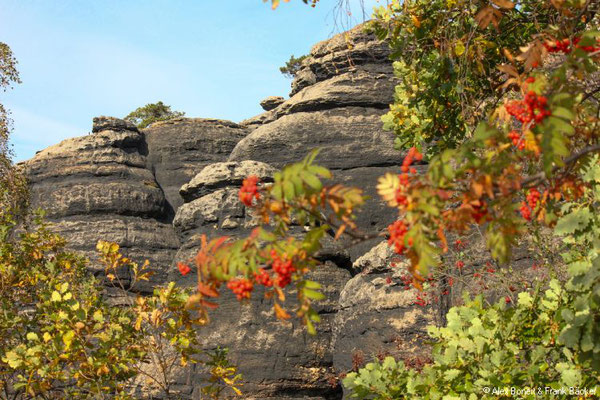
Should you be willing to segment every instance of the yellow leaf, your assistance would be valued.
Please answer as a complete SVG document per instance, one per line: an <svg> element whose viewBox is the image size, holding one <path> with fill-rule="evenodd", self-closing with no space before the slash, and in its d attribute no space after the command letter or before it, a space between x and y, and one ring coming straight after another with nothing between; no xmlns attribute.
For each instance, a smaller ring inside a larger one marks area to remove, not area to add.
<svg viewBox="0 0 600 400"><path fill-rule="evenodd" d="M45 343L46 343L52 339L52 336L47 332L46 331L43 335L43 339Z"/></svg>
<svg viewBox="0 0 600 400"><path fill-rule="evenodd" d="M460 56L464 54L466 50L466 48L464 44L461 40L458 40L455 44L454 51L456 55L456 56Z"/></svg>
<svg viewBox="0 0 600 400"><path fill-rule="evenodd" d="M400 186L400 182L398 176L395 174L387 172L383 177L378 178L378 184L376 187L378 193L383 200L387 202L390 207L394 207L398 205L396 198L396 193Z"/></svg>
<svg viewBox="0 0 600 400"><path fill-rule="evenodd" d="M347 226L344 224L340 226L335 235L334 241L335 240L336 240L342 235L345 230Z"/></svg>
<svg viewBox="0 0 600 400"><path fill-rule="evenodd" d="M411 19L413 23L414 26L418 28L421 26L421 23L418 17L414 15L411 15Z"/></svg>
<svg viewBox="0 0 600 400"><path fill-rule="evenodd" d="M292 317L277 303L274 303L274 308L275 314L278 319L288 319Z"/></svg>
<svg viewBox="0 0 600 400"><path fill-rule="evenodd" d="M62 300L62 298L58 291L53 291L51 295L51 301L54 302L58 302Z"/></svg>

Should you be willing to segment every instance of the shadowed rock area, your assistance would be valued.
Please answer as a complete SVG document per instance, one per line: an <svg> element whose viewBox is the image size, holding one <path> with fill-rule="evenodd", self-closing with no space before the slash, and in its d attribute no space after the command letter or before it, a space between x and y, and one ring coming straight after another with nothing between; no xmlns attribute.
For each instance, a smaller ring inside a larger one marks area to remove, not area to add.
<svg viewBox="0 0 600 400"><path fill-rule="evenodd" d="M314 46L292 84L291 98L270 97L261 103L267 112L239 123L212 119L180 118L156 123L141 132L124 121L104 116L95 120L91 135L70 139L42 151L26 164L35 205L46 209L57 231L68 239L71 247L92 257L97 239L116 241L132 257L141 263L147 257L157 273L143 291L149 291L153 285L173 280L183 285L195 285L194 271L183 278L176 269L177 262L190 260L198 250L200 235L241 237L256 226L257 218L239 202L238 193L244 177L254 174L266 185L277 169L303 158L315 147L322 149L316 162L333 170L333 181L362 188L372 198L358 215L357 224L368 231L383 232L396 216L376 195L376 179L388 171L399 171L404 155L393 148L393 134L382 130L381 116L392 101L395 83L387 44L378 41L359 27ZM367 362L380 353L408 356L419 345L425 325L432 320L432 309L413 306L411 293L399 285L386 284L386 277L400 272L390 270L390 252L380 239L342 250L347 243L327 239L312 278L322 283L327 299L315 305L322 318L317 336L310 337L298 321L282 323L274 318L271 302L258 293L243 307L226 288L219 300L220 306L209 325L198 330L206 349L225 346L244 377L244 399L340 399L344 396L338 377L353 367L353 352L363 350ZM186 367L175 378L178 390L184 398L198 398L203 375L193 367Z"/></svg>

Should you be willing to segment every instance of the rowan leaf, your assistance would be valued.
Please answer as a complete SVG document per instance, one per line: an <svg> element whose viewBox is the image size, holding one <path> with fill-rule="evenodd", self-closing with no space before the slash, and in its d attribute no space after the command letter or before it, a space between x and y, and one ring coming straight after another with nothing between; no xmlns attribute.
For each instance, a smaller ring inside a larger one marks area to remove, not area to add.
<svg viewBox="0 0 600 400"><path fill-rule="evenodd" d="M493 24L495 28L498 28L499 22L503 15L501 11L491 5L487 5L479 11L475 17L475 19L478 23L479 29L486 29L490 24Z"/></svg>
<svg viewBox="0 0 600 400"><path fill-rule="evenodd" d="M542 65L543 61L547 54L547 51L541 40L537 39L527 45L520 48L521 54L515 58L519 61L523 62L526 70L528 71L532 69Z"/></svg>
<svg viewBox="0 0 600 400"><path fill-rule="evenodd" d="M515 7L515 5L512 1L508 0L492 0L493 3L499 7L507 9L511 9Z"/></svg>

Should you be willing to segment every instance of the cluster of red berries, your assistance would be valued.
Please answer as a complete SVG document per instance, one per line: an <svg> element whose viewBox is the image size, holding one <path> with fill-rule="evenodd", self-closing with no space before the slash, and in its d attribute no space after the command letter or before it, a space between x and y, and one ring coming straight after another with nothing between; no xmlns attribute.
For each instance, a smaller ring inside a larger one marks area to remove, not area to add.
<svg viewBox="0 0 600 400"><path fill-rule="evenodd" d="M524 124L533 122L533 125L542 122L544 118L551 115L551 111L547 107L547 98L544 96L539 96L533 91L529 91L523 101L515 100L511 101L506 105L506 109L509 114L513 116L519 121Z"/></svg>
<svg viewBox="0 0 600 400"><path fill-rule="evenodd" d="M513 145L517 147L519 150L523 150L525 147L525 141L522 137L520 133L514 130L510 132L509 131L508 138L511 139Z"/></svg>
<svg viewBox="0 0 600 400"><path fill-rule="evenodd" d="M524 201L521 203L520 212L523 218L529 221L531 220L532 212L536 208L541 197L541 193L537 189L533 188L534 189L530 189L526 197L526 202Z"/></svg>
<svg viewBox="0 0 600 400"><path fill-rule="evenodd" d="M409 290L412 287L413 279L412 275L408 274L402 274L400 278L401 280L405 290Z"/></svg>
<svg viewBox="0 0 600 400"><path fill-rule="evenodd" d="M408 228L405 223L401 220L397 220L392 224L388 226L388 231L390 235L388 242L389 245L394 247L395 252L400 255L404 254L406 250L404 237L408 230ZM409 246L412 246L412 238L409 238L408 243Z"/></svg>
<svg viewBox="0 0 600 400"><path fill-rule="evenodd" d="M413 303L416 305L423 307L428 305L429 304L427 298L426 300L427 294L428 293L424 292L416 295L416 301Z"/></svg>
<svg viewBox="0 0 600 400"><path fill-rule="evenodd" d="M271 287L273 284L273 282L270 275L262 268L258 269L258 273L254 273L254 277L256 282L266 287Z"/></svg>
<svg viewBox="0 0 600 400"><path fill-rule="evenodd" d="M463 249L465 249L467 245L468 244L464 242L460 239L457 239L454 243L454 247L456 251Z"/></svg>
<svg viewBox="0 0 600 400"><path fill-rule="evenodd" d="M574 48L579 48L588 53L593 52L600 50L600 47L592 46L578 46L581 39L580 37L575 37L572 43L570 39L566 38L561 40L557 40L543 43L546 49L549 53L554 53L561 52L565 54L569 54Z"/></svg>
<svg viewBox="0 0 600 400"><path fill-rule="evenodd" d="M562 52L566 54L570 53L571 51L571 43L570 39L566 38L562 40L556 40L553 42L546 42L545 41L544 46L549 53L553 53Z"/></svg>
<svg viewBox="0 0 600 400"><path fill-rule="evenodd" d="M403 161L401 168L402 174L398 174L400 186L396 193L396 201L399 205L406 206L408 205L408 199L405 195L405 188L409 186L410 182L410 177L408 173L415 174L417 172L415 168L409 166L415 161L422 161L423 156L415 147L411 147Z"/></svg>
<svg viewBox="0 0 600 400"><path fill-rule="evenodd" d="M238 300L241 300L245 298L250 298L251 293L253 289L253 285L251 281L247 279L242 278L232 280L227 283L227 287L235 294Z"/></svg>
<svg viewBox="0 0 600 400"><path fill-rule="evenodd" d="M179 262L177 264L179 272L184 276L188 274L191 270L191 269L189 266L189 265Z"/></svg>
<svg viewBox="0 0 600 400"><path fill-rule="evenodd" d="M415 148L417 147L411 147L408 152L404 159L402 164L401 171L405 173L409 172L409 171L414 174L416 173L416 169L412 168L410 168L410 166L413 162L414 161L421 161L423 157L423 155Z"/></svg>
<svg viewBox="0 0 600 400"><path fill-rule="evenodd" d="M456 266L460 271L465 265L465 263L461 260L460 260L456 262Z"/></svg>
<svg viewBox="0 0 600 400"><path fill-rule="evenodd" d="M259 180L257 176L252 175L248 177L244 180L239 192L239 198L242 203L247 206L251 206L254 198L258 200L260 196L258 192L257 184Z"/></svg>
<svg viewBox="0 0 600 400"><path fill-rule="evenodd" d="M480 224L488 214L488 211L486 202L480 200L480 204L476 205L472 205L472 210L471 215L477 224Z"/></svg>
<svg viewBox="0 0 600 400"><path fill-rule="evenodd" d="M278 287L283 288L287 286L291 281L291 276L296 270L293 264L291 259L286 259L285 255L281 259L275 250L271 250L272 267L277 276L274 281L274 282Z"/></svg>

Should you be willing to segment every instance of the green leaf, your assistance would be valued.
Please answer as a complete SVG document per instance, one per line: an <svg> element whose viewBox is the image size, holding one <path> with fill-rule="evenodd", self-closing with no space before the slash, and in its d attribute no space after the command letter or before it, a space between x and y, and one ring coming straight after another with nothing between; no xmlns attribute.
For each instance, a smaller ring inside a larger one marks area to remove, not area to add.
<svg viewBox="0 0 600 400"><path fill-rule="evenodd" d="M316 300L321 300L325 298L325 295L322 293L309 289L305 288L303 291L304 295L308 298Z"/></svg>
<svg viewBox="0 0 600 400"><path fill-rule="evenodd" d="M96 310L94 313L92 318L96 321L102 323L104 322L104 318L103 314L101 310Z"/></svg>
<svg viewBox="0 0 600 400"><path fill-rule="evenodd" d="M320 283L308 280L304 281L304 287L310 289L319 289L323 286Z"/></svg>

